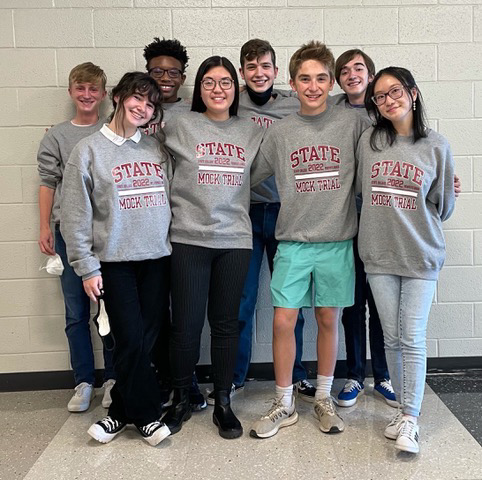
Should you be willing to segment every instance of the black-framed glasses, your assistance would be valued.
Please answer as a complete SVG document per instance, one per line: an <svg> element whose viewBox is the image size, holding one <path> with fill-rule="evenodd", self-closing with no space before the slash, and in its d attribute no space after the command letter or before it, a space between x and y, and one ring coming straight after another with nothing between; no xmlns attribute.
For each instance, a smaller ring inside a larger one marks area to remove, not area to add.
<svg viewBox="0 0 482 480"><path fill-rule="evenodd" d="M210 77L205 77L201 82L202 85L204 89L209 91L215 89L216 84L220 84L219 85L222 90L228 90L232 87L234 82L231 78L225 77L217 81Z"/></svg>
<svg viewBox="0 0 482 480"><path fill-rule="evenodd" d="M157 67L153 67L155 68L151 68L148 72L150 76L156 79L159 79L163 77L165 72L167 72L168 77L172 79L176 79L180 77L183 73L182 71L176 68L164 69Z"/></svg>
<svg viewBox="0 0 482 480"><path fill-rule="evenodd" d="M380 106L384 104L386 101L387 96L388 96L394 100L401 98L403 95L404 90L402 86L393 86L388 92L384 93L378 93L375 95L371 97L371 99L375 104L376 106Z"/></svg>

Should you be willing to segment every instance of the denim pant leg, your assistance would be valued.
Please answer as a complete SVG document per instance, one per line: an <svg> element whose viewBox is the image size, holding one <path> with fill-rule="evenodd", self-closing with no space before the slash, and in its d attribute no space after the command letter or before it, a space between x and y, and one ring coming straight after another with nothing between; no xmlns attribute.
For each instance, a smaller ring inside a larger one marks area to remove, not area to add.
<svg viewBox="0 0 482 480"><path fill-rule="evenodd" d="M64 298L66 321L66 326L65 330L69 345L71 364L73 370L75 383L77 385L83 382L94 384L95 378L95 374L94 357L90 331L90 301L84 291L82 279L76 274L68 262L65 243L63 239L58 226L55 227L55 249L61 258L64 266L64 270L60 278Z"/></svg>
<svg viewBox="0 0 482 480"><path fill-rule="evenodd" d="M380 316L384 335L387 361L392 381L397 398L402 406L403 413L419 417L425 387L426 367L426 333L428 318L437 281L390 275L379 275L369 274L369 279Z"/></svg>
<svg viewBox="0 0 482 480"><path fill-rule="evenodd" d="M382 327L371 289L369 283L366 284L367 292L367 301L369 309L369 332L370 348L372 369L375 383L378 383L390 379L385 352L384 339Z"/></svg>
<svg viewBox="0 0 482 480"><path fill-rule="evenodd" d="M240 386L244 385L251 359L252 343L253 318L255 310L259 287L259 278L265 244L264 235L265 213L265 204L252 204L250 210L250 216L252 224L253 240L253 248L247 276L245 282L240 304L239 313L239 334L237 358L234 373L233 382L236 386Z"/></svg>
<svg viewBox="0 0 482 480"><path fill-rule="evenodd" d="M366 312L367 290L367 281L363 263L360 258L358 251L357 240L355 236L353 243L355 267L355 301L354 305L343 309L342 322L344 328L346 352L347 378L356 380L361 383L364 383L366 372Z"/></svg>

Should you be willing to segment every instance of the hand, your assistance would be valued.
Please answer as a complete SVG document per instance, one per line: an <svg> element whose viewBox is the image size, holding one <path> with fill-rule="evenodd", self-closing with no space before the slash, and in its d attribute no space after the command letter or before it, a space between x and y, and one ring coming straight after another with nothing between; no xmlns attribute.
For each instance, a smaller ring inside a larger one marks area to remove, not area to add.
<svg viewBox="0 0 482 480"><path fill-rule="evenodd" d="M455 197L457 198L462 191L461 186L461 182L459 177L455 174L454 177L454 187Z"/></svg>
<svg viewBox="0 0 482 480"><path fill-rule="evenodd" d="M49 225L40 229L40 233L38 243L41 252L47 255L55 255L56 253L54 249L54 240L52 232Z"/></svg>
<svg viewBox="0 0 482 480"><path fill-rule="evenodd" d="M103 284L102 277L98 275L83 281L84 290L88 297L97 304L97 297L101 295L101 289L103 288Z"/></svg>

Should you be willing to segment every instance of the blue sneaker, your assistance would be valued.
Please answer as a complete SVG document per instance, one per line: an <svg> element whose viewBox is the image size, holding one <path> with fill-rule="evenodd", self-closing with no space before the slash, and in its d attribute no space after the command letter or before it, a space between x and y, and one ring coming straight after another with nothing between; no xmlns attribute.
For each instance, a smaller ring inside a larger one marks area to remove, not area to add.
<svg viewBox="0 0 482 480"><path fill-rule="evenodd" d="M345 384L343 390L338 394L338 398L337 402L339 406L344 407L349 407L355 404L357 400L358 395L362 395L364 392L364 385L353 379L348 379Z"/></svg>
<svg viewBox="0 0 482 480"><path fill-rule="evenodd" d="M374 394L383 397L387 404L394 408L397 408L401 405L396 401L396 397L390 381L391 380L384 380L375 384L374 389Z"/></svg>

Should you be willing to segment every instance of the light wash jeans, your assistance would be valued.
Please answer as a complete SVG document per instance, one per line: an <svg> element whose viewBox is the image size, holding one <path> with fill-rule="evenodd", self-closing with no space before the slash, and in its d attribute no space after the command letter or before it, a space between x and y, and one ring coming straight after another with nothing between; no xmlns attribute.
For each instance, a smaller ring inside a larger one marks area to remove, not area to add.
<svg viewBox="0 0 482 480"><path fill-rule="evenodd" d="M368 274L368 280L370 284L381 321L384 337L386 356L391 379L397 400L402 406L403 413L414 416L419 416L425 387L426 369L426 335L427 323L437 281L382 274Z"/></svg>

